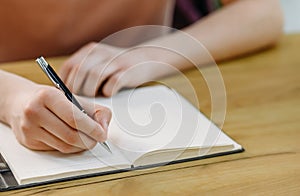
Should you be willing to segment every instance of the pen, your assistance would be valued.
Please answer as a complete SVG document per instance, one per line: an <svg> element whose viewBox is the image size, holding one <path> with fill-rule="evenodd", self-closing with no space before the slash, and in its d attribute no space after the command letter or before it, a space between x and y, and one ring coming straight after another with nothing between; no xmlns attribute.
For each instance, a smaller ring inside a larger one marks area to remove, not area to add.
<svg viewBox="0 0 300 196"><path fill-rule="evenodd" d="M57 88L64 92L65 95L69 101L70 101L80 109L83 113L87 114L85 111L76 99L75 97L66 86L59 77L54 70L46 60L42 56L38 58L37 57L36 61L41 68L48 77ZM106 142L100 142L100 143L108 152L112 153L109 146Z"/></svg>

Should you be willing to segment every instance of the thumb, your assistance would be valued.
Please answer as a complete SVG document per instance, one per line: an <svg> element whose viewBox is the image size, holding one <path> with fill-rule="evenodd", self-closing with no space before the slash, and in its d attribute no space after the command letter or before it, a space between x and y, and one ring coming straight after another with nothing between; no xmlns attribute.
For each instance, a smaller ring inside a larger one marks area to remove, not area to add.
<svg viewBox="0 0 300 196"><path fill-rule="evenodd" d="M112 118L112 114L110 109L104 106L92 103L81 97L76 97L80 102L87 113L91 118L101 125L105 132L107 132L108 127L111 119Z"/></svg>
<svg viewBox="0 0 300 196"><path fill-rule="evenodd" d="M104 131L107 131L108 129L108 128L112 115L111 111L107 107L101 106L98 105L96 110L93 116L93 119L97 122L103 127Z"/></svg>

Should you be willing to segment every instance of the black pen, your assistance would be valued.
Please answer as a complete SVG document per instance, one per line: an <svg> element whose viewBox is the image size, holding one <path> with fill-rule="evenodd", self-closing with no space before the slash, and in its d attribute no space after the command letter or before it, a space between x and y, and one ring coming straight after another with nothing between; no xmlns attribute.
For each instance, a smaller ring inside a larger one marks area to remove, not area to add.
<svg viewBox="0 0 300 196"><path fill-rule="evenodd" d="M44 72L57 88L64 92L65 95L69 101L70 101L80 109L83 113L87 114L85 111L76 99L75 97L70 91L59 77L54 70L46 60L42 56L38 58L37 57L36 61ZM109 146L106 142L100 142L100 143L108 152L112 153Z"/></svg>

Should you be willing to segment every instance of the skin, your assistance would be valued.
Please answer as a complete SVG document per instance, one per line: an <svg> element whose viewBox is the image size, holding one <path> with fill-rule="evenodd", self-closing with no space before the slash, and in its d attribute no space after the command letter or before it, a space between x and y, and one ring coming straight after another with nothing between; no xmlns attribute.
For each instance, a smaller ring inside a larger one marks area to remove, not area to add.
<svg viewBox="0 0 300 196"><path fill-rule="evenodd" d="M137 0L116 1L98 0L70 0L60 1L46 0L42 2L35 0L30 0L23 2L16 0L4 0L0 9L0 25L6 28L0 32L0 62L12 61L35 58L40 55L49 56L65 55L70 54L91 40L100 40L110 34L122 29L143 24L163 24L165 17L166 0L141 1ZM57 150L64 153L71 153L83 151L94 147L98 141L105 141L107 136L107 129L112 113L106 108L79 100L89 116L85 115L66 99L62 92L54 88L36 84L18 76L0 71L0 108L0 121L9 125L14 132L18 141L25 146L34 150Z"/></svg>
<svg viewBox="0 0 300 196"><path fill-rule="evenodd" d="M211 14L207 17L182 30L185 33L189 34L196 40L203 44L203 48L193 48L189 42L183 41L182 33L177 32L142 43L140 46L156 46L157 49L151 49L148 47L140 47L134 48L125 54L121 53L127 49L91 42L76 52L65 62L60 71L60 75L69 88L76 93L94 97L99 91L106 96L111 96L118 92L122 87L134 87L148 81L155 80L161 77L171 74L174 70L159 65L164 64L168 64L179 70L183 70L193 67L193 64L183 58L161 49L158 49L163 47L178 51L182 51L199 66L208 64L214 60L218 62L256 51L275 44L282 34L283 19L279 1L275 0L243 0L239 1L223 1L231 4ZM109 62L113 57L122 54L116 61ZM206 54L208 49L210 55Z"/></svg>
<svg viewBox="0 0 300 196"><path fill-rule="evenodd" d="M20 143L28 148L35 150L57 150L63 153L74 153L93 148L99 141L104 142L107 137L107 130L109 122L111 118L111 113L109 109L99 105L94 105L83 100L79 100L89 115L83 113L69 101L66 98L62 92L53 87L36 84L28 80L12 74L0 71L0 83L1 81L0 92L1 96L0 103L1 110L0 115L0 121L10 125L17 139ZM7 86L13 86L13 88L7 88Z"/></svg>

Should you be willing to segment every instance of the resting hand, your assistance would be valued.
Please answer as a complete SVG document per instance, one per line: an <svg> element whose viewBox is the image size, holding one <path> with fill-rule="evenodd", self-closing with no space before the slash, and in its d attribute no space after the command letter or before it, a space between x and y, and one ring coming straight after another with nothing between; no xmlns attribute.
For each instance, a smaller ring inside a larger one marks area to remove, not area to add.
<svg viewBox="0 0 300 196"><path fill-rule="evenodd" d="M95 96L99 91L106 96L111 96L124 87L135 87L146 82L153 80L164 74L164 69L160 63L158 63L159 59L158 56L161 55L161 52L152 48L147 47L133 48L127 50L103 44L90 43L78 51L65 62L60 71L60 75L62 79L71 90L73 92L77 94L82 94L88 96Z"/></svg>

